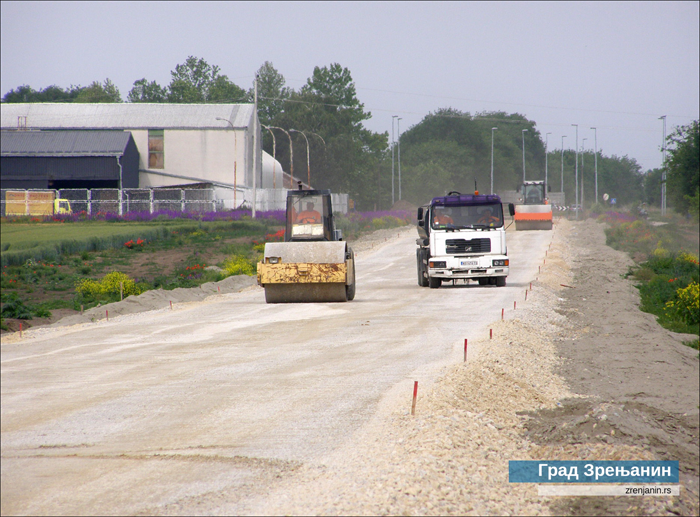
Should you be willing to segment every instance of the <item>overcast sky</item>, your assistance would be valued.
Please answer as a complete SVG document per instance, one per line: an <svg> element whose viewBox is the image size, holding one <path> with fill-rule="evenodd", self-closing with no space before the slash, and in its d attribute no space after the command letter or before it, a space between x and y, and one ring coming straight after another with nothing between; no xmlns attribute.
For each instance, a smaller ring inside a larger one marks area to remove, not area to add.
<svg viewBox="0 0 700 517"><path fill-rule="evenodd" d="M549 149L566 148L574 148L576 132L572 124L578 124L579 148L594 149L594 132L589 127L597 127L598 146L604 154L634 157L645 170L660 166L663 124L659 117L667 114L667 132L699 118L700 65L699 2L375 2L105 2L1 2L1 94L26 83L37 90L55 84L63 88L111 78L125 99L135 80L145 77L165 86L170 82L170 71L191 55L204 59L246 90L251 86L255 72L266 61L271 61L293 89L303 86L315 67L337 62L351 71L360 101L373 116L365 125L369 130L392 133L392 115L399 115L402 132L420 121L426 114L448 106L464 112L500 111L521 113L535 122L544 139L548 132Z"/></svg>

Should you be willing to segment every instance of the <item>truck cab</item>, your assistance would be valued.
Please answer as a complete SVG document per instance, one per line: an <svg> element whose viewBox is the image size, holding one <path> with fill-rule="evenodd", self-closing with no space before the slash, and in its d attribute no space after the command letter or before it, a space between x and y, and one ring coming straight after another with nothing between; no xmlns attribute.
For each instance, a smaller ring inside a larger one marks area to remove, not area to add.
<svg viewBox="0 0 700 517"><path fill-rule="evenodd" d="M417 265L418 285L424 287L439 288L443 281L460 279L464 281L475 280L481 285L505 286L509 270L503 209L500 197L496 195L462 194L458 192L450 192L447 196L433 198L430 203L419 208L418 213ZM509 203L509 210L511 217L515 211L514 205Z"/></svg>

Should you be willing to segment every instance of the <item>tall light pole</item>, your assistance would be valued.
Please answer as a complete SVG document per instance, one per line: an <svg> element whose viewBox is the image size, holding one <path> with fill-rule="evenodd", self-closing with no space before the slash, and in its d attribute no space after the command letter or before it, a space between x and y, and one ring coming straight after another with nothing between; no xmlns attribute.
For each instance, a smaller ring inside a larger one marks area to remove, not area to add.
<svg viewBox="0 0 700 517"><path fill-rule="evenodd" d="M216 117L216 120L227 122L233 131L234 135L234 200L233 204L234 210L236 207L237 180L237 134L233 125L230 120L219 117Z"/></svg>
<svg viewBox="0 0 700 517"><path fill-rule="evenodd" d="M493 194L494 190L494 131L499 129L496 127L492 127L491 130L492 135L491 150L491 194Z"/></svg>
<svg viewBox="0 0 700 517"><path fill-rule="evenodd" d="M577 205L576 214L576 219L578 219L578 211L579 213L578 207L579 203L578 196L578 124L571 124L576 127L576 132L575 155L575 161L576 159L575 166L575 204Z"/></svg>
<svg viewBox="0 0 700 517"><path fill-rule="evenodd" d="M598 180L597 157L597 127L591 127L594 131L594 152L595 152L594 156L595 184L595 200L596 206L598 203Z"/></svg>
<svg viewBox="0 0 700 517"><path fill-rule="evenodd" d="M666 115L659 117L659 120L663 120L663 131L662 152L663 160L662 165L663 169L662 172L661 201L661 214L662 216L666 215L666 176L667 178L666 169Z"/></svg>
<svg viewBox="0 0 700 517"><path fill-rule="evenodd" d="M562 138L561 155L561 188L560 190L563 194L564 190L564 139L568 136L563 134Z"/></svg>
<svg viewBox="0 0 700 517"><path fill-rule="evenodd" d="M400 120L403 119L399 117L397 120L397 125L398 147L398 176L399 196L399 200L403 199L402 198L401 183L401 166L400 143Z"/></svg>
<svg viewBox="0 0 700 517"><path fill-rule="evenodd" d="M392 202L392 207L395 202L394 183L395 166L394 159L395 148L394 125L394 119L399 117L397 116L392 116L392 175L391 180Z"/></svg>
<svg viewBox="0 0 700 517"><path fill-rule="evenodd" d="M581 177L581 207L583 210L584 198L584 180L585 150L585 142L588 138L583 138L582 140L582 144L581 148L582 154Z"/></svg>
<svg viewBox="0 0 700 517"><path fill-rule="evenodd" d="M261 126L268 130L272 137L273 141L273 189L276 189L276 141L275 136L270 127L267 126L263 124L261 124Z"/></svg>
<svg viewBox="0 0 700 517"><path fill-rule="evenodd" d="M544 136L546 137L545 148L545 160L546 158L545 165L545 188L546 190L548 188L548 135L553 133L549 132ZM544 196L547 197L547 193L545 189Z"/></svg>
<svg viewBox="0 0 700 517"><path fill-rule="evenodd" d="M522 146L523 166L523 183L524 183L526 179L525 170L526 172L525 165L525 150L524 133L528 131L528 129L523 129L522 132Z"/></svg>
<svg viewBox="0 0 700 517"><path fill-rule="evenodd" d="M301 134L305 138L307 150L307 184L309 188L311 188L310 179L310 167L309 150L309 146L308 139L305 134L301 131L294 129L290 128L289 132L296 132Z"/></svg>
<svg viewBox="0 0 700 517"><path fill-rule="evenodd" d="M324 159L325 157L325 153L326 143L324 139L319 135L313 132L307 130L308 133L317 137L320 139L324 146Z"/></svg>
<svg viewBox="0 0 700 517"><path fill-rule="evenodd" d="M287 131L279 127L273 126L269 126L273 129L277 129L284 132L288 137L290 145L290 175L293 181L294 178L293 173L293 148L291 136ZM292 184L289 186L293 189L294 189L294 185Z"/></svg>

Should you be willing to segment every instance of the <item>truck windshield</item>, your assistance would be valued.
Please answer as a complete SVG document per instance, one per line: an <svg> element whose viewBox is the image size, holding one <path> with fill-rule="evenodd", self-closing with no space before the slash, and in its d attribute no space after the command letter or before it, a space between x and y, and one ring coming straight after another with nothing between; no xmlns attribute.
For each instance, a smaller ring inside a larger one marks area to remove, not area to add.
<svg viewBox="0 0 700 517"><path fill-rule="evenodd" d="M481 228L498 228L503 226L503 211L500 203L466 206L433 206L432 213L432 229L438 229Z"/></svg>

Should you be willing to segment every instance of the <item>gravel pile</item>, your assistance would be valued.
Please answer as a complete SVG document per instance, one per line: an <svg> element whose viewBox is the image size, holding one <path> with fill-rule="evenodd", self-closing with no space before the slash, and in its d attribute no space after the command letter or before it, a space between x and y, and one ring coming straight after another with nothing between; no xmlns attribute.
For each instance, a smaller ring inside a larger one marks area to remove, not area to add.
<svg viewBox="0 0 700 517"><path fill-rule="evenodd" d="M574 337L580 331L568 325L566 317L556 312L562 290L574 282L569 267L577 248L568 239L570 223L561 219L556 226L553 241L526 302L519 302L513 319L492 323L493 339L469 340L468 362L453 366L424 393L419 392L415 417L410 415L410 400L406 400L379 414L354 441L317 465L307 465L278 489L248 507L253 514L274 515L550 515L552 499L538 498L536 485L508 483L508 461L538 459L633 460L654 459L652 454L637 447L599 443L573 443L563 446L537 446L527 439L528 413L557 408L563 399L577 399L556 371L561 365L554 340ZM643 503L656 506L654 513L660 511L663 503L645 498ZM596 424L603 414L581 415ZM651 506L637 510L642 513L652 511Z"/></svg>

